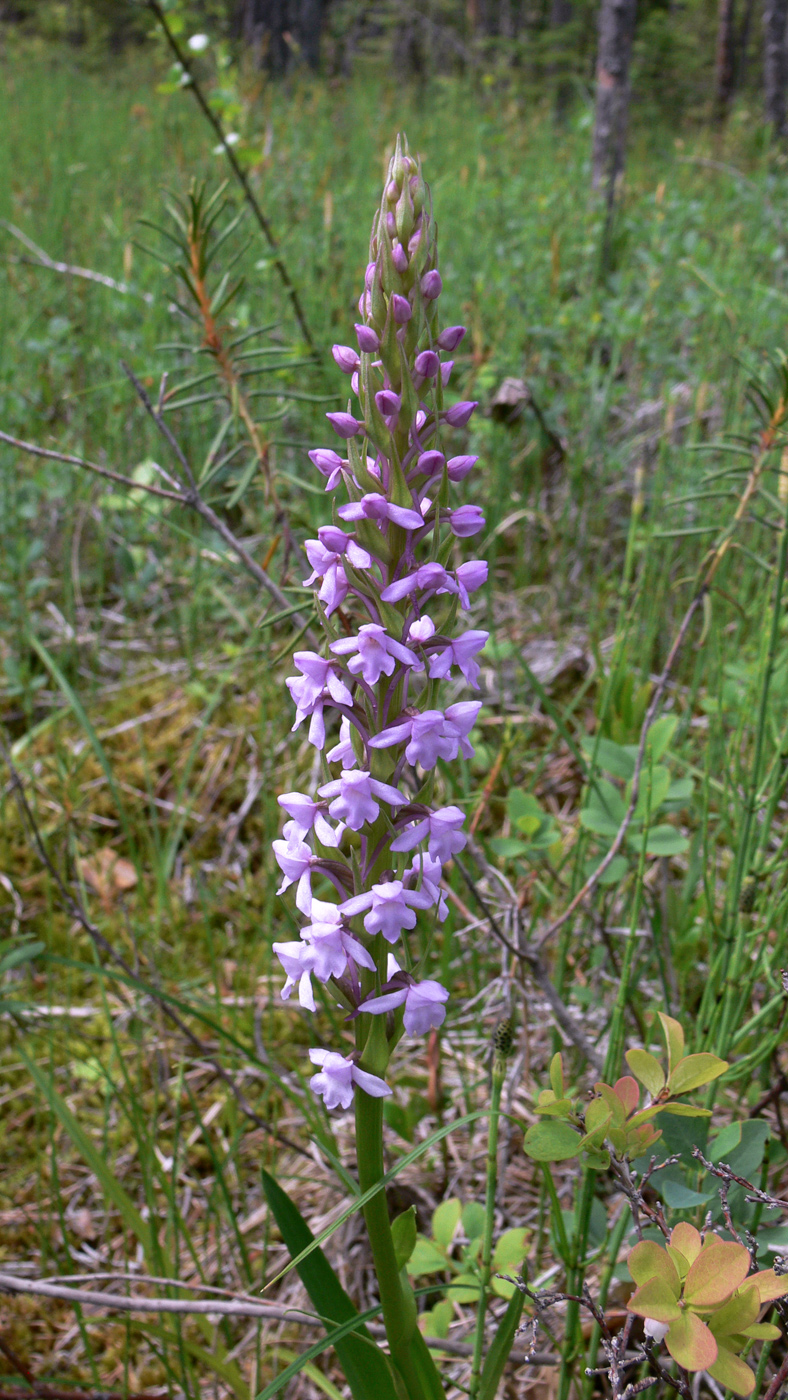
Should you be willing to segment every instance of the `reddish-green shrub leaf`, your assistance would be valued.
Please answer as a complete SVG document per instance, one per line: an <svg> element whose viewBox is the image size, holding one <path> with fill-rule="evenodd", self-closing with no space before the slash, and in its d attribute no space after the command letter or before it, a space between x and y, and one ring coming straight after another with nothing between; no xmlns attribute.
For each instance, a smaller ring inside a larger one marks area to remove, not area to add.
<svg viewBox="0 0 788 1400"><path fill-rule="evenodd" d="M665 1084L665 1077L663 1069L656 1057L644 1049L635 1048L627 1051L626 1056L627 1063L635 1076L646 1088L653 1097L657 1096L662 1090Z"/></svg>
<svg viewBox="0 0 788 1400"><path fill-rule="evenodd" d="M720 1076L728 1067L729 1063L710 1053L701 1053L687 1056L677 1064L671 1073L668 1082L669 1091L673 1095L680 1095L706 1084Z"/></svg>
<svg viewBox="0 0 788 1400"><path fill-rule="evenodd" d="M568 1123L560 1121L540 1121L530 1127L524 1136L523 1148L528 1156L537 1161L555 1161L564 1160L577 1156L580 1150L580 1136Z"/></svg>
<svg viewBox="0 0 788 1400"><path fill-rule="evenodd" d="M689 1270L684 1287L684 1298L692 1307L711 1308L722 1303L740 1287L747 1275L750 1264L749 1253L744 1246L731 1242L715 1242L710 1247L705 1246Z"/></svg>
<svg viewBox="0 0 788 1400"><path fill-rule="evenodd" d="M682 1315L673 1291L662 1279L652 1278L641 1287L637 1289L630 1299L627 1305L628 1310L640 1316L664 1323L675 1323Z"/></svg>
<svg viewBox="0 0 788 1400"><path fill-rule="evenodd" d="M675 1266L665 1250L656 1241L644 1240L635 1245L628 1255L627 1264L633 1279L640 1287L652 1279L658 1279L667 1285L676 1300L680 1296L681 1288L680 1278Z"/></svg>
<svg viewBox="0 0 788 1400"><path fill-rule="evenodd" d="M672 1323L665 1339L668 1350L679 1365L690 1371L709 1370L718 1357L717 1343L708 1328L697 1315L685 1310L676 1321Z"/></svg>
<svg viewBox="0 0 788 1400"><path fill-rule="evenodd" d="M724 1347L719 1347L717 1361L712 1365L705 1367L711 1376L723 1386L729 1388L736 1396L745 1397L750 1395L754 1389L755 1379L753 1372L742 1360Z"/></svg>

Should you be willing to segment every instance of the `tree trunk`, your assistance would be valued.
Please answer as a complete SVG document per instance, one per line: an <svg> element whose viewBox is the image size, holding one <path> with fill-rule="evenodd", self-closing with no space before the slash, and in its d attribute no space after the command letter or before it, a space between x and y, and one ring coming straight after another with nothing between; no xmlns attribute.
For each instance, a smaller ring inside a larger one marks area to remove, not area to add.
<svg viewBox="0 0 788 1400"><path fill-rule="evenodd" d="M623 171L630 92L629 71L637 0L601 0L599 15L599 36L596 78L596 104L593 143L592 183L594 189L605 188L608 206L612 208L617 184Z"/></svg>
<svg viewBox="0 0 788 1400"><path fill-rule="evenodd" d="M298 36L302 57L309 68L316 72L320 68L321 48L321 38L324 16L324 0L299 0L298 11Z"/></svg>
<svg viewBox="0 0 788 1400"><path fill-rule="evenodd" d="M788 0L764 0L764 100L766 121L771 124L774 135L783 136L786 130L786 86L788 82L788 56L786 52L786 21L788 17Z"/></svg>
<svg viewBox="0 0 788 1400"><path fill-rule="evenodd" d="M734 16L735 0L719 0L717 42L715 64L715 117L719 121L724 119L729 109L734 90L735 76L735 37Z"/></svg>
<svg viewBox="0 0 788 1400"><path fill-rule="evenodd" d="M554 113L556 121L560 124L565 120L570 107L573 94L573 85L568 73L569 62L566 52L566 40L559 32L572 22L574 15L573 0L551 0L549 19L549 28L551 32L550 56L550 71L556 82L554 102Z"/></svg>

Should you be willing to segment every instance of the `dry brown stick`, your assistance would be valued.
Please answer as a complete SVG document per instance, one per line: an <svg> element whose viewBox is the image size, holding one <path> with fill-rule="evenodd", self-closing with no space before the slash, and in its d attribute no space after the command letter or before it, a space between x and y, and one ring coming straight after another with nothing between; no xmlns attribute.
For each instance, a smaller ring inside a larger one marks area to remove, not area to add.
<svg viewBox="0 0 788 1400"><path fill-rule="evenodd" d="M628 807L609 850L561 915L548 926L535 946L538 951L568 920L596 886L620 850L635 813L640 792L640 784L648 743L648 733L660 706L676 661L694 616L701 607L712 586L718 570L731 545L735 530L743 519L760 482L769 453L788 410L788 406L780 399L767 429L761 433L760 446L732 519L713 548L710 559L697 590L688 607L656 685L641 728Z"/></svg>
<svg viewBox="0 0 788 1400"><path fill-rule="evenodd" d="M85 469L130 489L145 491L149 494L173 501L179 504L184 504L184 497L181 493L138 482L85 459L51 449L47 449L27 441L16 438L0 430L0 441L32 455L62 462Z"/></svg>
<svg viewBox="0 0 788 1400"><path fill-rule="evenodd" d="M132 967L105 937L89 917L80 900L71 893L49 855L27 796L22 779L5 744L0 739L0 751L10 774L10 784L25 824L30 832L42 862L52 878L67 909L89 936L97 948L101 949L134 982L138 981ZM230 1090L244 1115L260 1129L283 1145L312 1161L311 1154L304 1148L274 1128L255 1112L241 1088L165 998L158 993L154 987L150 986L145 989L164 1014L178 1029Z"/></svg>
<svg viewBox="0 0 788 1400"><path fill-rule="evenodd" d="M191 507L220 535L242 562L247 570L268 592L280 608L287 611L291 606L278 586L252 557L224 522L202 498L190 465L175 436L161 414L153 405L144 387L127 364L121 360L121 367L129 379L146 411L175 455L183 472L186 482L183 486L183 503ZM318 646L318 640L300 613L292 613L294 623L304 630L311 645Z"/></svg>
<svg viewBox="0 0 788 1400"><path fill-rule="evenodd" d="M33 1381L29 1388L0 1388L0 1400L20 1400L27 1395L32 1400L164 1400L164 1394L131 1393L127 1395L120 1392L95 1390L87 1391L71 1388L60 1389L44 1383Z"/></svg>
<svg viewBox="0 0 788 1400"><path fill-rule="evenodd" d="M0 225L34 254L36 262L31 265L38 265L53 271L91 281L121 293L139 296L150 305L155 301L151 293L141 291L124 282L120 282L106 275L78 266L54 260L19 228L4 219L0 219Z"/></svg>
<svg viewBox="0 0 788 1400"><path fill-rule="evenodd" d="M778 1371L775 1375L770 1383L768 1388L763 1397L763 1400L782 1400L781 1394L783 1386L788 1382L788 1355L786 1355Z"/></svg>
<svg viewBox="0 0 788 1400"><path fill-rule="evenodd" d="M111 1311L163 1314L209 1314L296 1322L300 1325L325 1326L320 1318L299 1308L259 1302L247 1297L236 1300L184 1300L153 1298L105 1293L95 1290L79 1290L45 1280L18 1279L13 1275L0 1272L0 1291L53 1298L85 1306L98 1307ZM470 1356L473 1349L470 1344L459 1341L427 1337L428 1345L458 1356ZM516 1362L538 1365L557 1364L557 1358L550 1355L512 1353L510 1359ZM375 1335L384 1335L384 1328L371 1324L370 1331Z"/></svg>

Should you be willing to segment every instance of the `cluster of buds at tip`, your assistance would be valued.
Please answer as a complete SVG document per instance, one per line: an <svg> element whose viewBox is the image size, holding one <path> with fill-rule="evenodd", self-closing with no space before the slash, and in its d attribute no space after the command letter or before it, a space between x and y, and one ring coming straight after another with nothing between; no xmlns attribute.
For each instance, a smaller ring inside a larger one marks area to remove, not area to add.
<svg viewBox="0 0 788 1400"><path fill-rule="evenodd" d="M382 1077L400 1035L423 1035L444 1021L448 992L439 982L423 977L418 952L406 940L419 919L444 920L448 909L441 887L443 867L467 842L461 808L433 804L436 764L474 754L469 736L481 706L477 700L438 705L441 682L459 677L478 690L479 654L489 634L457 623L488 574L484 560L453 561L457 541L481 531L485 519L476 505L450 505L450 485L464 479L476 463L471 455L447 457L441 449L441 431L466 425L476 403L443 403L453 364L448 358L466 333L461 325L439 330L438 301L442 289L429 191L404 139L398 139L373 227L356 333L357 347L334 346L334 360L352 382L347 411L327 414L344 450L316 449L308 454L330 491L347 497L334 505L333 518L305 547L326 643L322 653L302 650L293 656L298 674L286 681L297 709L294 729L308 721L308 740L322 753L323 779L314 795L291 791L278 798L289 819L273 848L284 877L279 893L294 884L297 908L306 920L298 941L273 945L287 975L283 997L297 988L302 1007L315 1010L313 979L327 985L355 1027L356 1049L348 1056L324 1049L309 1052L321 1069L310 1082L329 1108L350 1106L356 1087L375 1097L392 1092ZM333 898L315 896L313 882L333 887Z"/></svg>

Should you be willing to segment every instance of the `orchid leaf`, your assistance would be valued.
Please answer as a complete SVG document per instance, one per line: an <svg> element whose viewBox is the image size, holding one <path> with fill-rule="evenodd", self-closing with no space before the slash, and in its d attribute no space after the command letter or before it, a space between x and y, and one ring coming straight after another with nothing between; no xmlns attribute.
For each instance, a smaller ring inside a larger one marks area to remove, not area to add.
<svg viewBox="0 0 788 1400"><path fill-rule="evenodd" d="M384 1355L374 1342L361 1321L354 1332L335 1340L334 1345L354 1400L396 1400L396 1391L391 1371ZM298 1272L313 1304L328 1331L358 1317L357 1311L322 1250L318 1248L298 1264ZM287 1194L264 1169L262 1173L263 1188L269 1207L291 1256L298 1257L313 1241L312 1233L295 1205Z"/></svg>

